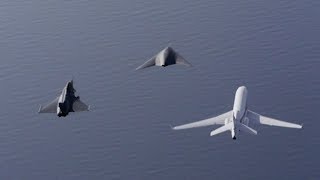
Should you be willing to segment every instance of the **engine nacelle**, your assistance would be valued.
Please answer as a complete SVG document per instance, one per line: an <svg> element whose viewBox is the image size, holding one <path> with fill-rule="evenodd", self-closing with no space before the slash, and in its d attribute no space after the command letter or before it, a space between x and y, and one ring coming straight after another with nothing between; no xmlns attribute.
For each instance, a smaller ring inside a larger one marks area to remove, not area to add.
<svg viewBox="0 0 320 180"><path fill-rule="evenodd" d="M249 119L250 118L244 117L242 121L242 123L248 126L249 126Z"/></svg>
<svg viewBox="0 0 320 180"><path fill-rule="evenodd" d="M226 118L224 122L224 124L227 124L231 122L231 118Z"/></svg>

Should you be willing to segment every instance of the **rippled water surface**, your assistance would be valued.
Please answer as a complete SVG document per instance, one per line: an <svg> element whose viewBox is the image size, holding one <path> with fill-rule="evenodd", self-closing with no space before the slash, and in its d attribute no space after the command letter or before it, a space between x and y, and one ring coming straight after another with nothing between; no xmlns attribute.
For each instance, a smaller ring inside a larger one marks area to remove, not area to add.
<svg viewBox="0 0 320 180"><path fill-rule="evenodd" d="M39 1L1 0L0 5L0 81L1 85L0 104L0 179L129 179L136 180L149 179L156 180L199 179L203 180L216 179L319 179L320 148L319 133L320 120L317 115L320 105L320 20L320 2L316 0L222 1L194 0L151 1L143 0L98 1L76 0ZM212 138L208 136L213 127L179 131L171 131L170 126L202 119L228 111L232 108L235 90L241 85L246 85L249 91L248 107L256 112L280 119L304 124L304 129L299 130L271 127L256 127L259 131L258 137L242 134L237 141L233 141L228 132ZM54 99L72 76L81 99L91 105L92 112L73 114L64 119L48 114L37 114L39 105ZM194 67L172 66L165 68L152 68L138 71L134 69L169 44L195 66Z"/></svg>

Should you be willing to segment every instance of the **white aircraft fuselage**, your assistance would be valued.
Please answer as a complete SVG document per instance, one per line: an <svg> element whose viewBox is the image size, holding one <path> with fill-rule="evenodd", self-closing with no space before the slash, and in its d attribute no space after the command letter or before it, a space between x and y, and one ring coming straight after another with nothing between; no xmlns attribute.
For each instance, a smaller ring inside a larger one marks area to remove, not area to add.
<svg viewBox="0 0 320 180"><path fill-rule="evenodd" d="M233 123L233 127L231 131L231 135L233 139L236 139L236 136L239 130L237 128L236 123L244 122L246 120L244 120L247 108L247 100L248 92L246 87L244 86L242 86L238 88L235 94L234 104L233 109L233 116L231 120L229 120ZM230 122L225 122L225 124L229 123Z"/></svg>

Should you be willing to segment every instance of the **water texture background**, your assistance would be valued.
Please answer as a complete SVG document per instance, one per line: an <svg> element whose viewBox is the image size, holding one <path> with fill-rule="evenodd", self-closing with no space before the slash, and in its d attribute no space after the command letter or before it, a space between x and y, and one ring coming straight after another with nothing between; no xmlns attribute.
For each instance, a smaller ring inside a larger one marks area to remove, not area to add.
<svg viewBox="0 0 320 180"><path fill-rule="evenodd" d="M320 179L318 154L320 150L319 132L320 120L317 115L320 105L320 20L320 2L316 0L223 1L191 0L153 1L136 0L102 1L72 0L40 1L1 0L0 5L0 81L1 85L0 104L0 179L127 179L137 180L148 179L156 180L171 179L289 179L293 180L310 179ZM170 126L204 119L232 109L235 90L243 84L249 89L248 105L251 110L279 119L305 124L302 130L271 127L255 127L259 132L258 136L240 134L238 141L233 141L229 133L209 138L210 131L217 127L211 127L181 131L171 131ZM58 96L65 83L73 77L80 98L91 105L92 112L73 114L65 118L59 118L53 114L37 114L39 105L52 100ZM165 68L153 68L137 71L133 70L169 44L195 66L194 67L172 66Z"/></svg>

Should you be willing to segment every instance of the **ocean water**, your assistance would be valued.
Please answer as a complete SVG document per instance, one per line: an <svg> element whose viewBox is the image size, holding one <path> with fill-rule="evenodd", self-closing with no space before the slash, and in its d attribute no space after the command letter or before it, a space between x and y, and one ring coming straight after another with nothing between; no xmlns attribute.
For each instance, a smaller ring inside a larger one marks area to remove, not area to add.
<svg viewBox="0 0 320 180"><path fill-rule="evenodd" d="M150 179L154 180L221 179L288 179L295 180L320 178L319 164L320 138L318 129L320 122L318 115L320 104L320 10L320 2L316 0L295 1L285 0L253 1L180 0L162 1L122 0L118 1L58 0L41 1L1 0L0 5L0 81L1 85L0 104L0 179L68 179L128 179L135 180ZM305 125L301 130L261 126L255 127L259 133L256 137L241 133L237 141L233 141L228 132L212 138L208 133L217 126L181 131L171 131L170 126L182 124L217 115L232 109L235 90L244 84L249 90L248 106L252 110L268 116ZM73 78L75 82L75 87L82 100L91 105L91 112L72 114L65 118L59 118L53 114L37 114L39 105L51 101L59 94L65 83ZM139 71L133 70L169 44L195 66L191 68L182 66L156 67Z"/></svg>

